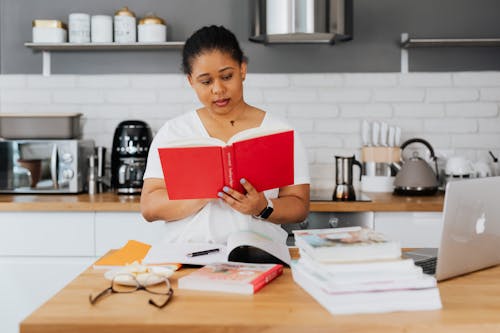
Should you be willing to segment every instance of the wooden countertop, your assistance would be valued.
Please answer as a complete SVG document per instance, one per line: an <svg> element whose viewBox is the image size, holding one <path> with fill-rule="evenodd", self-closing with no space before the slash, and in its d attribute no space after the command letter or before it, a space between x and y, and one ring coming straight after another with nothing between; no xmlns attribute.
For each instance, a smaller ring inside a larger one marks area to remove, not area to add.
<svg viewBox="0 0 500 333"><path fill-rule="evenodd" d="M290 269L285 269L284 274L254 295L237 295L181 290L177 289L177 279L194 270L184 268L174 274L171 279L175 294L171 302L163 309L158 309L148 304L149 294L143 291L127 294L113 294L101 300L93 306L88 303L88 294L98 292L108 287L110 282L103 278L103 271L88 269L23 321L20 326L20 333L45 333L68 332L78 333L139 332L181 332L185 333L214 332L354 332L415 332L479 332L484 333L500 331L500 284L500 266L439 283L443 309L434 311L395 312L394 313L332 316L310 296L293 282Z"/></svg>
<svg viewBox="0 0 500 333"><path fill-rule="evenodd" d="M117 195L111 192L93 195L84 194L70 195L57 195L53 194L35 195L18 195L0 194L0 211L111 211L140 212L139 195ZM314 212L352 212L375 211L428 211L441 212L443 208L443 203L444 195L441 193L431 196L396 196L389 193L363 193L372 200L368 202L344 202L322 201L311 201L310 210Z"/></svg>

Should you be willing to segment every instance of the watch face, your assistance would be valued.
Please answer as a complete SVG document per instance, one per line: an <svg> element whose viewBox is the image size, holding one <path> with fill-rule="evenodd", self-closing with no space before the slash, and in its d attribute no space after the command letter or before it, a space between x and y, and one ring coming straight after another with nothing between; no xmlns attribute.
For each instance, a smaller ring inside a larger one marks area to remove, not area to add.
<svg viewBox="0 0 500 333"><path fill-rule="evenodd" d="M268 208L267 206L261 214L260 217L264 219L268 218L270 216L274 209L273 208L268 206Z"/></svg>

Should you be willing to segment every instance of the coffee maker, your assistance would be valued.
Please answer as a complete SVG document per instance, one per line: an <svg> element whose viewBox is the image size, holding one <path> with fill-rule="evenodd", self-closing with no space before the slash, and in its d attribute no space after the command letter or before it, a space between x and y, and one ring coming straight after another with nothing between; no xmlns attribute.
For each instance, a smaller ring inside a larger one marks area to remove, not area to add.
<svg viewBox="0 0 500 333"><path fill-rule="evenodd" d="M132 120L128 120L120 123L117 127L114 134L111 158L111 184L118 194L137 194L141 193L143 182L143 177L150 145L152 140L152 135L150 127L144 121Z"/></svg>
<svg viewBox="0 0 500 333"><path fill-rule="evenodd" d="M353 166L356 165L362 170L362 166L360 162L356 160L354 156L351 157L335 156L336 178L336 186L333 193L332 198L333 201L356 201L356 196L353 184ZM361 177L361 171L360 174Z"/></svg>

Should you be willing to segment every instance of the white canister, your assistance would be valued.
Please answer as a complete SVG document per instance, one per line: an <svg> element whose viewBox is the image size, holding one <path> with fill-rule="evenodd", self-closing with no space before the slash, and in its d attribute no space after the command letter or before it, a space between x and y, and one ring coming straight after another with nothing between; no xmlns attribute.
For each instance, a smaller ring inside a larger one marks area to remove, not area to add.
<svg viewBox="0 0 500 333"><path fill-rule="evenodd" d="M66 42L67 36L66 25L65 27L64 23L58 20L38 20L33 20L32 27L32 37L33 43L62 43Z"/></svg>
<svg viewBox="0 0 500 333"><path fill-rule="evenodd" d="M113 43L113 24L112 17L108 15L93 15L91 18L91 39L92 43Z"/></svg>
<svg viewBox="0 0 500 333"><path fill-rule="evenodd" d="M115 13L114 20L114 41L118 43L131 43L136 42L136 18L134 13L127 8L129 7L123 7Z"/></svg>
<svg viewBox="0 0 500 333"><path fill-rule="evenodd" d="M167 39L167 28L164 20L160 18L153 14L148 14L143 18L139 20L138 29L138 42L165 42Z"/></svg>
<svg viewBox="0 0 500 333"><path fill-rule="evenodd" d="M69 43L90 43L90 15L85 13L73 13L69 15L68 23L69 21Z"/></svg>

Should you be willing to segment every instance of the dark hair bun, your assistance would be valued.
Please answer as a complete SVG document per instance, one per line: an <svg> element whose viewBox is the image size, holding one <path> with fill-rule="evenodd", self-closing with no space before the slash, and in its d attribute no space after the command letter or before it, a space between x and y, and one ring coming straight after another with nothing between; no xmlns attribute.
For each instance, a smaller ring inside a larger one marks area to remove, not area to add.
<svg viewBox="0 0 500 333"><path fill-rule="evenodd" d="M186 41L183 50L182 66L184 74L191 74L193 59L205 52L217 50L228 54L236 61L241 64L244 60L244 56L236 36L229 30L222 26L210 25L212 26L206 26L194 32Z"/></svg>

